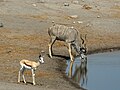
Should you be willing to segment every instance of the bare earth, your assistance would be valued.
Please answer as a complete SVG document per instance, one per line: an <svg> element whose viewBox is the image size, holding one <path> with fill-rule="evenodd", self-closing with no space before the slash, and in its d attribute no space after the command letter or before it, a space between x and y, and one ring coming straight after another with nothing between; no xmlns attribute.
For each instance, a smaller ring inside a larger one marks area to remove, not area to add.
<svg viewBox="0 0 120 90"><path fill-rule="evenodd" d="M48 49L49 37L47 33L47 28L51 26L53 21L56 23L64 24L68 26L73 26L79 30L81 34L87 34L87 45L89 53L97 52L107 50L112 51L115 49L120 49L120 0L77 0L63 0L8 0L0 0L0 23L3 23L3 27L0 27L0 90L26 90L24 89L33 90L76 90L80 88L69 79L65 75L66 62L66 58L69 57L68 51L63 42L59 42L55 43L54 47L54 51L55 55L52 60L48 56ZM32 86L31 84L32 80L30 71L27 71L26 74L27 85L21 82L20 84L17 83L17 79L19 68L19 62L21 59L38 60L38 57L41 50L43 50L46 52L45 59L45 64L40 65L36 72L36 80L37 86ZM73 15L77 15L77 17L72 17ZM65 4L66 2L69 6Z"/></svg>

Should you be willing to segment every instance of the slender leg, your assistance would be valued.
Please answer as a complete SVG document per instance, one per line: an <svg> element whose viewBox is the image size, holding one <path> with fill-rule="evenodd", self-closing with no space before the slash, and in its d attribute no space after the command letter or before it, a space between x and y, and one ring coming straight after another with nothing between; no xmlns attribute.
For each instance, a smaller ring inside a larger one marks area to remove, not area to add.
<svg viewBox="0 0 120 90"><path fill-rule="evenodd" d="M32 71L32 75L33 81L33 85L36 85L35 80L35 74L34 69L30 70Z"/></svg>
<svg viewBox="0 0 120 90"><path fill-rule="evenodd" d="M24 72L25 68L24 67L21 71L23 80L26 85L26 81L24 76Z"/></svg>
<svg viewBox="0 0 120 90"><path fill-rule="evenodd" d="M25 81L24 73L22 76L25 84L26 84L26 79Z"/></svg>
<svg viewBox="0 0 120 90"><path fill-rule="evenodd" d="M74 58L72 54L72 48L71 43L68 43L68 47L69 51L68 49L70 56L70 58L73 63L74 59Z"/></svg>
<svg viewBox="0 0 120 90"><path fill-rule="evenodd" d="M72 77L73 65L74 62L70 62L69 72L68 73L68 77L71 78Z"/></svg>
<svg viewBox="0 0 120 90"><path fill-rule="evenodd" d="M51 37L51 38L50 42L48 46L49 46L49 55L51 59L52 57L52 47L55 41L56 41L56 37Z"/></svg>
<svg viewBox="0 0 120 90"><path fill-rule="evenodd" d="M21 73L19 69L18 79L18 83L20 83L20 73Z"/></svg>

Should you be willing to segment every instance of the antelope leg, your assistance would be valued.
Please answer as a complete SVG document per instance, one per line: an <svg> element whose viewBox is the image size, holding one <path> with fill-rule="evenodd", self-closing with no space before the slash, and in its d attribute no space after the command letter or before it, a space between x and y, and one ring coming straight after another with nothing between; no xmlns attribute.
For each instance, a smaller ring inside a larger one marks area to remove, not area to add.
<svg viewBox="0 0 120 90"><path fill-rule="evenodd" d="M22 76L24 83L26 83L25 76L24 77L24 72L25 68L22 68L21 70Z"/></svg>
<svg viewBox="0 0 120 90"><path fill-rule="evenodd" d="M75 62L70 62L69 72L68 73L68 77L71 78L72 76L73 64Z"/></svg>
<svg viewBox="0 0 120 90"><path fill-rule="evenodd" d="M36 85L35 80L35 73L33 69L32 70L32 75L33 81L33 85Z"/></svg>
<svg viewBox="0 0 120 90"><path fill-rule="evenodd" d="M21 72L19 70L18 79L18 83L20 83L20 74Z"/></svg>
<svg viewBox="0 0 120 90"><path fill-rule="evenodd" d="M71 61L73 62L74 60L74 58L72 54L72 48L71 43L68 43L68 49L70 56Z"/></svg>
<svg viewBox="0 0 120 90"><path fill-rule="evenodd" d="M51 37L51 38L50 42L48 46L49 46L49 55L51 59L52 57L52 53L53 55L52 51L53 53L52 48L52 47L55 41L56 41L56 37Z"/></svg>

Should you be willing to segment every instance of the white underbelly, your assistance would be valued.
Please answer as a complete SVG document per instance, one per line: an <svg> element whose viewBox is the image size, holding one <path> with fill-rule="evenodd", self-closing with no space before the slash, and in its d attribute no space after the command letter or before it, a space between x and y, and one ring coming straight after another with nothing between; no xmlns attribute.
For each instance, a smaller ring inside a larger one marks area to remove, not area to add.
<svg viewBox="0 0 120 90"><path fill-rule="evenodd" d="M23 66L27 69L31 69L33 68L24 64Z"/></svg>

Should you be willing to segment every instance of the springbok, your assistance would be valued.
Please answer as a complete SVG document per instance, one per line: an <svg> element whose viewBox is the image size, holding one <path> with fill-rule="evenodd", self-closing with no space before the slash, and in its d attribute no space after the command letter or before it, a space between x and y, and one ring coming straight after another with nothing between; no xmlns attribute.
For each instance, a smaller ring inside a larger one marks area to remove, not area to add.
<svg viewBox="0 0 120 90"><path fill-rule="evenodd" d="M20 79L22 79L20 77L22 73L22 77L25 84L26 82L24 75L24 71L27 69L31 70L32 74L33 81L33 85L36 85L35 80L35 72L37 68L40 64L40 63L44 63L43 57L45 56L41 54L40 56L39 54L39 60L40 61L36 62L29 60L24 59L20 61L20 65L21 67L19 71L18 78L18 83L20 83ZM45 53L43 52L42 52L40 53Z"/></svg>
<svg viewBox="0 0 120 90"><path fill-rule="evenodd" d="M55 41L58 40L66 42L68 45L68 49L71 61L74 61L74 58L72 54L72 47L74 47L74 48L78 54L82 57L84 56L81 56L86 54L86 45L84 39L83 40L82 35L80 35L78 31L74 28L72 27L68 27L64 25L56 24L54 24L54 25L48 28L48 33L51 39L50 38L50 42L48 46L49 46L49 55L51 59L52 57L52 47ZM86 40L86 36L85 34L85 38ZM79 38L80 36L80 40Z"/></svg>

